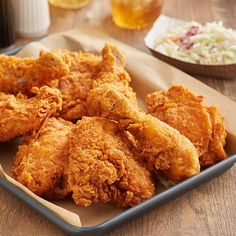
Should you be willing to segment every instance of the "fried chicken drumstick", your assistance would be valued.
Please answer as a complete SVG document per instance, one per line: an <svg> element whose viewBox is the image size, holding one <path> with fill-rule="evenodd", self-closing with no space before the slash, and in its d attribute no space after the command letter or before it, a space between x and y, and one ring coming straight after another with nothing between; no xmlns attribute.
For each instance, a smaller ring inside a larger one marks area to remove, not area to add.
<svg viewBox="0 0 236 236"><path fill-rule="evenodd" d="M200 162L202 166L209 166L214 164L215 162L227 158L224 149L226 134L223 117L217 107L207 107L203 102L203 96L198 96L186 88L180 85L174 85L166 92L159 91L148 95L146 99L148 109L148 113L158 118L176 129L193 143L197 149L200 157Z"/></svg>
<svg viewBox="0 0 236 236"><path fill-rule="evenodd" d="M3 93L0 93L0 142L9 140L13 138L24 134L35 129L39 128L46 119L61 109L62 102L60 90L52 88L45 86L39 89L35 86L31 91L37 95L29 99L24 96L20 94L15 97L14 95L7 95Z"/></svg>
<svg viewBox="0 0 236 236"><path fill-rule="evenodd" d="M154 194L155 190L149 171L139 165L134 159L134 157L126 145L127 141L124 132L120 131L116 123L103 118L90 117L84 117L82 120L78 121L75 127L72 131L69 137L70 143L68 166L68 180L69 186L72 191L72 196L76 204L80 205L87 206L95 202L112 202L121 207L128 207L133 206L149 198Z"/></svg>
<svg viewBox="0 0 236 236"><path fill-rule="evenodd" d="M154 169L163 171L169 178L175 181L180 181L199 173L200 169L198 154L194 146L186 137L182 135L175 129L151 115L147 115L132 105L132 103L116 88L106 85L105 85L91 91L88 101L88 111L90 115L105 117L118 121L119 127L123 130L129 131L137 140L137 148L139 149L141 156L143 156L147 162L150 169L154 170Z"/></svg>
<svg viewBox="0 0 236 236"><path fill-rule="evenodd" d="M151 170L155 169L164 171L172 180L179 181L196 174L200 171L200 167L198 159L198 155L196 150L192 143L186 138L178 133L179 132L163 122L149 115L147 115L138 108L135 94L129 86L130 79L124 68L125 64L124 58L119 50L115 46L111 45L103 49L103 58L100 72L94 83L94 88L90 92L87 101L87 106L88 114L92 116L99 116L118 121L120 129L128 131L137 139L139 152L147 161L148 165Z"/></svg>

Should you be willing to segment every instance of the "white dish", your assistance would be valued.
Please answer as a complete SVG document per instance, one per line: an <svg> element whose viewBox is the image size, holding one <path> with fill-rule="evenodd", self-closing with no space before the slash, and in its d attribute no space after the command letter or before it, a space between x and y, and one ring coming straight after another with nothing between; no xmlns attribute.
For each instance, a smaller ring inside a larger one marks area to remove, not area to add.
<svg viewBox="0 0 236 236"><path fill-rule="evenodd" d="M178 25L182 25L187 23L186 21L180 20L162 15L156 20L156 21L151 29L146 36L144 40L146 46L147 46L154 56L190 74L197 75L207 76L217 78L227 79L231 79L236 78L236 64L214 65L205 65L187 62L170 57L159 52L155 48L156 40L162 38L171 27Z"/></svg>

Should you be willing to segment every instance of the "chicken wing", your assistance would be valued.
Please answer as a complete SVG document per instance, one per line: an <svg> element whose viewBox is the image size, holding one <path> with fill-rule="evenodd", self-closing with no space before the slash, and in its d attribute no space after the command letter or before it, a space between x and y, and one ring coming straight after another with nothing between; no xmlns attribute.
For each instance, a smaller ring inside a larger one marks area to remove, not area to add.
<svg viewBox="0 0 236 236"><path fill-rule="evenodd" d="M179 181L199 173L200 169L197 150L191 142L186 137L182 135L175 129L151 115L147 115L134 105L130 101L124 94L120 92L118 87L107 84L94 89L90 93L87 102L88 110L88 114L107 118L118 121L120 129L128 131L137 139L137 144L140 154L147 162L150 169L162 170L171 179L175 181Z"/></svg>
<svg viewBox="0 0 236 236"><path fill-rule="evenodd" d="M20 94L15 97L14 95L7 95L3 93L0 93L0 141L6 141L18 136L22 135L39 127L40 127L45 120L46 119L61 109L62 102L60 90L52 88L45 86L39 89L35 86L31 91L37 95L29 99L24 96Z"/></svg>
<svg viewBox="0 0 236 236"><path fill-rule="evenodd" d="M223 118L218 109L214 107L207 107L203 102L203 97L196 95L186 88L180 85L174 85L167 92L159 91L148 95L146 99L148 109L148 113L158 118L176 129L190 140L194 144L198 151L200 158L201 165L206 166L212 165L218 160L223 160L226 156L224 149L226 134Z"/></svg>
<svg viewBox="0 0 236 236"><path fill-rule="evenodd" d="M68 180L69 186L72 191L72 196L77 205L87 206L95 202L113 202L119 206L126 207L135 205L151 197L155 191L154 185L151 177L149 171L139 165L134 159L133 155L128 148L126 144L125 134L119 130L116 123L103 118L91 117L93 118L84 117L82 120L78 121L75 128L73 128L69 138L70 144L68 166Z"/></svg>
<svg viewBox="0 0 236 236"><path fill-rule="evenodd" d="M39 196L51 198L62 198L68 195L70 191L67 184L65 168L67 164L67 153L68 149L67 136L73 126L73 124L68 121L66 121L52 117L48 119L44 126L37 130L37 135L33 134L26 137L23 144L19 148L14 161L14 166L12 170L14 178Z"/></svg>

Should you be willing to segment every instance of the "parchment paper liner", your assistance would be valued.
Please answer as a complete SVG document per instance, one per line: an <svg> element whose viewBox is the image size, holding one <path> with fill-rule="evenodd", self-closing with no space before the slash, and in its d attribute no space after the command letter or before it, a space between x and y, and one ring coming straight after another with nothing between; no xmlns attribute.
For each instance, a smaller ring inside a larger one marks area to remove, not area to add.
<svg viewBox="0 0 236 236"><path fill-rule="evenodd" d="M143 106L145 97L149 92L161 89L166 89L172 84L181 84L198 93L207 97L206 102L210 104L217 104L220 108L225 117L227 129L230 133L228 137L228 153L232 154L236 152L236 123L236 103L192 77L149 55L113 39L106 35L91 28L86 25L81 25L79 27L69 31L52 35L39 42L31 43L20 52L18 56L28 56L37 57L41 49L47 50L55 48L65 48L73 51L84 50L82 51L100 52L105 42L109 42L114 43L120 47L125 54L127 59L127 69L132 77L132 86L137 93L141 106ZM5 172L4 175L8 181L12 183L24 191L32 197L47 207L67 222L80 227L80 218L83 226L92 226L102 222L111 218L125 210L116 207L109 204L95 204L87 208L76 206L73 201L68 199L51 203L43 199L38 197L23 186L15 181L10 177L11 159L0 156L0 161ZM0 167L0 175L4 174Z"/></svg>
<svg viewBox="0 0 236 236"><path fill-rule="evenodd" d="M2 176L4 177L10 182L16 186L21 189L37 201L49 209L61 218L72 225L79 227L81 227L81 224L79 215L76 214L63 208L56 205L36 195L24 186L16 181L8 175L4 173L4 172L1 165L0 166L0 176Z"/></svg>

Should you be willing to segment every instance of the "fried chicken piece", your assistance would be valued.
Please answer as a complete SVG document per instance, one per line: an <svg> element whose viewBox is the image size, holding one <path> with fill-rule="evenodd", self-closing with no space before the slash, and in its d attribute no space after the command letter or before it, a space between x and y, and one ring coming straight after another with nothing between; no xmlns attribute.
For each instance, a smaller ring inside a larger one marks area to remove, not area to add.
<svg viewBox="0 0 236 236"><path fill-rule="evenodd" d="M129 74L125 70L125 59L123 55L117 47L111 44L105 44L104 48L103 48L101 53L102 57L95 55L91 53L71 53L67 52L66 55L70 58L71 64L70 71L69 75L65 76L59 80L56 86L62 92L63 100L63 109L60 115L63 118L69 120L76 120L80 118L84 115L86 115L86 102L88 94L92 88L98 87L99 85L107 83L120 85L120 87L124 87L123 92L135 103L137 103L135 93L128 86L131 80Z"/></svg>
<svg viewBox="0 0 236 236"><path fill-rule="evenodd" d="M32 88L32 92L36 94L36 96L29 99L24 96L20 94L15 97L14 95L7 95L3 93L0 93L0 141L6 141L18 136L22 135L37 128L41 126L44 121L49 117L53 115L56 111L61 109L62 102L60 90L52 88L45 86L39 89L36 87Z"/></svg>
<svg viewBox="0 0 236 236"><path fill-rule="evenodd" d="M146 99L148 109L148 113L158 118L176 129L193 143L197 149L200 157L201 166L208 166L214 164L216 161L224 159L226 156L224 149L226 134L223 118L218 109L213 107L207 107L203 102L203 96L198 96L186 88L180 85L173 85L167 92L159 91L148 95Z"/></svg>
<svg viewBox="0 0 236 236"><path fill-rule="evenodd" d="M227 156L226 151L225 153L224 147L226 143L226 137L227 135L224 123L224 119L219 110L217 107L212 106L207 108L211 118L212 128L212 139L209 145L209 147L208 151L201 156L200 157L200 162L202 166L210 166L214 164L218 161L220 161L226 158Z"/></svg>
<svg viewBox="0 0 236 236"><path fill-rule="evenodd" d="M0 92L12 94L16 94L15 95L19 92L21 92L26 91L24 87L26 82L24 78L23 77L28 67L29 69L34 62L34 59L28 58L27 58L23 60L19 58L12 56L7 57L9 56L0 55Z"/></svg>
<svg viewBox="0 0 236 236"><path fill-rule="evenodd" d="M125 138L125 134L119 130L116 123L103 118L90 117L83 117L83 119L77 122L76 126L72 131L69 137L70 145L68 167L68 178L69 186L72 191L72 196L76 204L86 206L96 202L113 202L117 205L123 207L128 207L136 205L149 198L154 194L155 190L153 182L149 171L139 165L134 159L133 155L128 148L126 144L129 141Z"/></svg>
<svg viewBox="0 0 236 236"><path fill-rule="evenodd" d="M161 170L171 179L175 181L179 181L197 174L200 170L200 168L197 151L193 144L184 136L180 134L177 130L156 118L143 112L135 106L130 101L124 94L119 91L119 87L113 86L113 87L108 84L104 85L94 89L90 92L87 102L88 110L88 114L98 116L105 117L117 121L119 124L120 129L130 132L137 140L137 148L139 149L140 155L146 160L148 165L151 170Z"/></svg>
<svg viewBox="0 0 236 236"><path fill-rule="evenodd" d="M129 131L138 140L137 145L142 156L148 159L148 165L150 169L159 169L164 171L171 178L176 181L178 181L198 173L200 169L196 151L191 142L183 136L178 133L179 132L164 123L145 114L138 108L135 94L129 86L130 78L124 67L125 62L124 57L118 49L112 45L106 45L103 50L103 62L101 66L101 70L87 99L87 106L88 114L109 118L118 121L121 129ZM177 154L176 158L173 158L174 154ZM171 150L173 154L166 151Z"/></svg>
<svg viewBox="0 0 236 236"><path fill-rule="evenodd" d="M28 79L27 86L29 90L32 86L42 87L40 86L47 85L51 87L57 88L61 91L63 100L63 106L60 115L64 119L73 121L79 119L84 115L86 115L85 105L84 104L87 98L87 94L92 88L93 81L96 77L100 69L101 57L91 53L78 52L70 52L66 50L58 49L47 52L42 51L39 58L40 62L44 60L49 62L51 57L58 58L63 58L66 63L67 61L68 68L68 72L63 75L59 76L55 76L50 78L44 79L45 78L37 79Z"/></svg>
<svg viewBox="0 0 236 236"><path fill-rule="evenodd" d="M120 52L119 48L112 44L105 44L104 47L101 52L102 56L101 68L96 80L95 80L93 84L93 88L97 87L100 85L107 83L111 84L115 84L115 83L121 86L129 86L131 79L129 75L125 70L125 58L121 51Z"/></svg>
<svg viewBox="0 0 236 236"><path fill-rule="evenodd" d="M19 92L26 94L29 94L31 89L33 86L40 87L44 85L50 85L51 81L66 75L69 71L69 67L70 61L65 55L57 54L50 52L46 52L42 51L38 59L30 58L19 58L14 56L10 56L0 55L0 92L2 92L16 95Z"/></svg>
<svg viewBox="0 0 236 236"><path fill-rule="evenodd" d="M22 58L2 56L0 58L0 91L16 94L20 91L25 94L30 95L30 89L35 86L38 87L46 86L57 88L61 91L63 99L63 106L60 115L63 119L74 121L79 119L86 114L86 105L85 105L88 93L91 89L105 83L117 83L121 86L128 87L130 80L128 73L124 70L125 61L124 56L116 46L107 43L102 50L102 57L91 53L71 52L61 49L53 50L49 52L41 51L38 59ZM136 101L135 93L131 89L126 93L135 103Z"/></svg>
<svg viewBox="0 0 236 236"><path fill-rule="evenodd" d="M119 48L114 45L110 44L105 44L104 48L102 50L102 59L101 68L99 73L93 83L93 88L96 88L105 84L109 84L110 86L114 86L119 87L119 91L123 93L133 104L135 106L137 106L137 102L136 95L132 88L128 86L131 80L131 79L129 75L125 69L125 58L123 54L119 49Z"/></svg>
<svg viewBox="0 0 236 236"><path fill-rule="evenodd" d="M67 163L67 155L68 147L67 136L74 125L68 121L66 121L52 117L48 119L44 126L39 129L36 134L32 134L26 137L22 145L20 146L18 151L14 160L14 166L12 170L13 175L16 180L24 185L33 192L39 196L51 198L62 198L67 196L70 192L67 185L65 167Z"/></svg>
<svg viewBox="0 0 236 236"><path fill-rule="evenodd" d="M56 87L61 91L63 99L63 108L60 114L61 117L68 120L75 120L79 119L83 116L86 115L85 104L87 97L88 92L92 89L93 81L96 77L99 72L101 60L100 56L95 55L91 53L71 53L67 52L66 55L70 58L71 64L70 69L70 73L62 78L58 79L57 84L53 86Z"/></svg>
<svg viewBox="0 0 236 236"><path fill-rule="evenodd" d="M182 86L176 85L169 88L167 92L159 91L153 93L148 95L146 99L148 113L154 116L175 128L182 134L188 138L195 146L199 152L199 156L206 152L208 149L209 144L211 140L212 130L212 126L209 113L206 106L202 102L204 97L195 95L190 91Z"/></svg>

